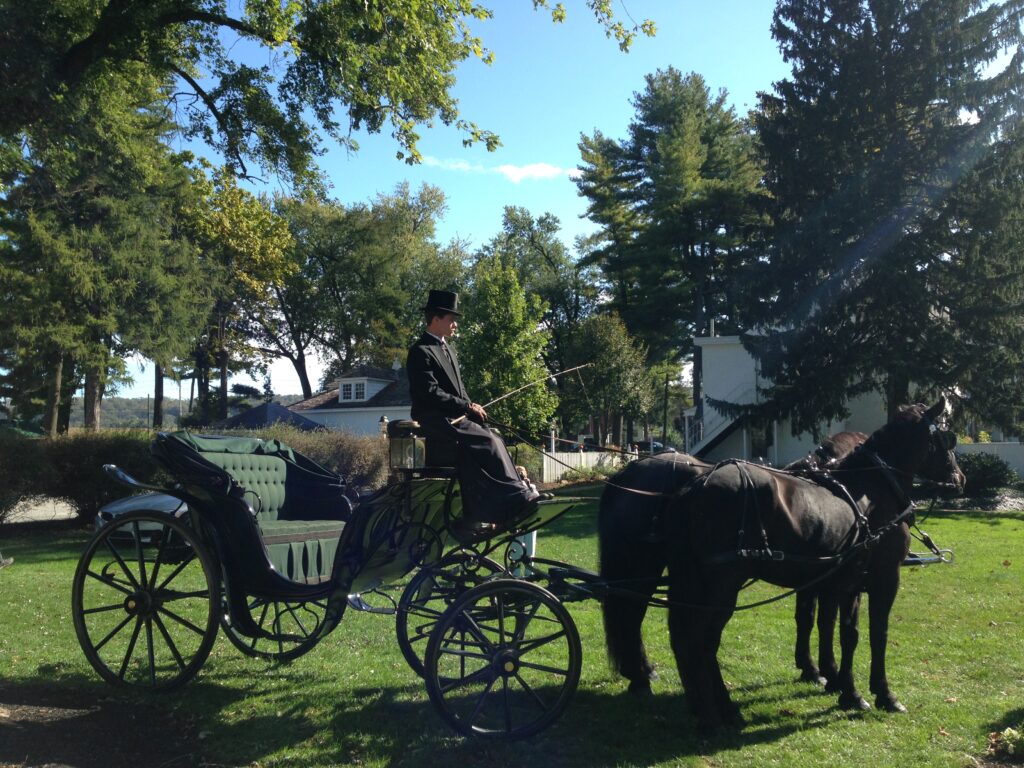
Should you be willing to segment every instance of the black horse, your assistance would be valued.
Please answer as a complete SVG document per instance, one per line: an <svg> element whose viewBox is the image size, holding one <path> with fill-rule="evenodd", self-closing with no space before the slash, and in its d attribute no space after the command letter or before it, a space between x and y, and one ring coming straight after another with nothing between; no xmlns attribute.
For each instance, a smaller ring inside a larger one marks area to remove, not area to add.
<svg viewBox="0 0 1024 768"><path fill-rule="evenodd" d="M629 680L629 690L634 693L649 693L656 673L643 644L641 626L651 598L667 565L668 555L659 526L672 498L697 477L715 467L684 453L667 452L632 463L611 479L602 496L600 506L600 574L607 582L629 589L630 593L611 593L602 603L607 648L613 668ZM817 608L817 590L809 589L797 593L795 616L797 629L794 659L803 679L828 684L810 656L810 639ZM829 469L868 438L862 432L841 432L829 437L808 456L785 467L788 472L813 473ZM836 617L818 612L820 638L831 646ZM819 652L828 672L827 660L835 657Z"/></svg>
<svg viewBox="0 0 1024 768"><path fill-rule="evenodd" d="M842 663L835 673L842 707L863 708L869 706L853 685L852 666L861 588L868 592L872 654L870 684L877 706L893 712L905 709L890 691L885 671L888 618L899 585L899 568L909 549L910 487L915 474L962 489L963 477L953 456L954 435L939 429L935 422L946 406L942 400L930 409L922 405L909 406L838 464L832 474L842 480L844 488L740 462L726 463L698 473L661 513L664 539L653 544L651 560L667 551L669 575L669 623L673 649L690 706L705 728L742 720L724 685L717 659L722 632L735 607L739 589L751 578L793 588L816 584L823 612L839 611ZM633 541L641 540L645 515L637 515ZM603 556L611 550L604 540L611 531L601 530ZM614 564L601 563L604 571L615 572ZM635 555L648 556L641 547ZM619 629L608 626L610 636Z"/></svg>

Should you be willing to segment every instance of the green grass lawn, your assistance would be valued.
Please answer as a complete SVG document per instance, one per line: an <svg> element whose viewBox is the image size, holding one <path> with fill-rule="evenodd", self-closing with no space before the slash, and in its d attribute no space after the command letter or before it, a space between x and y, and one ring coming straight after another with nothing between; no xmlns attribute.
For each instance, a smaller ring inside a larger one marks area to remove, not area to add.
<svg viewBox="0 0 1024 768"><path fill-rule="evenodd" d="M114 700L171 712L207 764L277 766L605 766L689 765L700 766L967 766L984 754L988 732L1024 721L1024 623L1021 616L1024 517L1019 513L935 513L922 527L957 555L953 565L906 569L890 627L889 676L894 691L910 711L907 715L840 712L833 696L798 681L792 662L792 599L737 614L726 629L720 656L725 676L749 724L742 732L702 741L688 715L668 643L664 616L654 611L647 621L648 647L661 672L653 697L641 701L627 695L623 681L610 674L604 650L599 605L592 601L569 605L584 644L581 686L562 720L538 737L513 744L483 744L453 736L432 708L420 680L408 669L395 642L393 618L349 611L337 630L309 654L290 664L277 666L243 657L222 635L198 677L181 690L155 698L118 692L97 678L77 645L70 615L70 586L76 561L88 537L84 532L3 528L0 550L17 561L0 574L0 702L40 686L73 691L100 704ZM595 505L589 503L540 532L539 554L590 568L596 567ZM868 653L865 610L856 673L862 691L867 693ZM779 591L759 584L741 596L748 603Z"/></svg>

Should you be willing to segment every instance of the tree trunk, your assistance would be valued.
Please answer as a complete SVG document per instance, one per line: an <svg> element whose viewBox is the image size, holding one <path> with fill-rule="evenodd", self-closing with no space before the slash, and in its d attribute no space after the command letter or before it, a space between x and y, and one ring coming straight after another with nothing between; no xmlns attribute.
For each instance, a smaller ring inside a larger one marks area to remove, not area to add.
<svg viewBox="0 0 1024 768"><path fill-rule="evenodd" d="M218 405L218 418L221 420L227 419L228 415L228 353L226 349L221 349L218 353L218 364L220 372L220 401Z"/></svg>
<svg viewBox="0 0 1024 768"><path fill-rule="evenodd" d="M93 431L100 429L101 415L101 403L104 387L102 373L94 368L86 371L85 382L85 411L84 415L85 429Z"/></svg>
<svg viewBox="0 0 1024 768"><path fill-rule="evenodd" d="M58 434L67 434L69 430L74 395L79 383L75 374L74 358L70 355L65 353L63 360L63 371L60 401L58 409Z"/></svg>
<svg viewBox="0 0 1024 768"><path fill-rule="evenodd" d="M153 415L152 425L154 430L160 430L163 426L164 377L164 372L161 365L155 363L154 378L154 392Z"/></svg>
<svg viewBox="0 0 1024 768"><path fill-rule="evenodd" d="M886 392L887 420L891 421L897 414L900 406L909 403L909 378L906 373L902 371L889 373L886 383Z"/></svg>
<svg viewBox="0 0 1024 768"><path fill-rule="evenodd" d="M306 400L312 396L312 391L308 375L305 356L303 353L299 353L297 358L292 359L293 366L299 378L303 396Z"/></svg>
<svg viewBox="0 0 1024 768"><path fill-rule="evenodd" d="M49 438L56 438L58 434L59 418L58 413L61 399L62 381L64 361L64 355L56 357L51 373L51 379L47 395L46 410L44 416L44 429Z"/></svg>

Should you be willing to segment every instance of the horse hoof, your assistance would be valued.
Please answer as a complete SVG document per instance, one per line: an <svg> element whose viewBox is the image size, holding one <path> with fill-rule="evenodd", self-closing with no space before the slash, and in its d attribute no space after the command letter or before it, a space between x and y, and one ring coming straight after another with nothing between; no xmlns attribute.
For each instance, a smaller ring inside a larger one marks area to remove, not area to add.
<svg viewBox="0 0 1024 768"><path fill-rule="evenodd" d="M839 697L839 707L848 711L870 711L871 705L859 694L844 694Z"/></svg>
<svg viewBox="0 0 1024 768"><path fill-rule="evenodd" d="M810 670L804 669L799 677L799 681L806 682L821 686L828 686L828 680L816 670Z"/></svg>
<svg viewBox="0 0 1024 768"><path fill-rule="evenodd" d="M891 713L907 713L907 709L903 704L893 697L884 697L878 696L875 703L877 709Z"/></svg>
<svg viewBox="0 0 1024 768"><path fill-rule="evenodd" d="M632 695L642 697L646 697L654 695L650 684L650 680L645 678L637 680L631 681L628 687L628 692Z"/></svg>

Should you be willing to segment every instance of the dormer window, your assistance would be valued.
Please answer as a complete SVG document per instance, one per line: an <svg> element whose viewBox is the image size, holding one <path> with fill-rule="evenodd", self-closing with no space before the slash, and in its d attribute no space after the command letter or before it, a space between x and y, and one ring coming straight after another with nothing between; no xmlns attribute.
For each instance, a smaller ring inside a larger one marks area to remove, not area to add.
<svg viewBox="0 0 1024 768"><path fill-rule="evenodd" d="M354 394L354 399L360 401L365 400L365 382L356 382L354 386L355 387Z"/></svg>
<svg viewBox="0 0 1024 768"><path fill-rule="evenodd" d="M345 383L341 385L341 401L349 401L353 399L353 385L350 383Z"/></svg>

